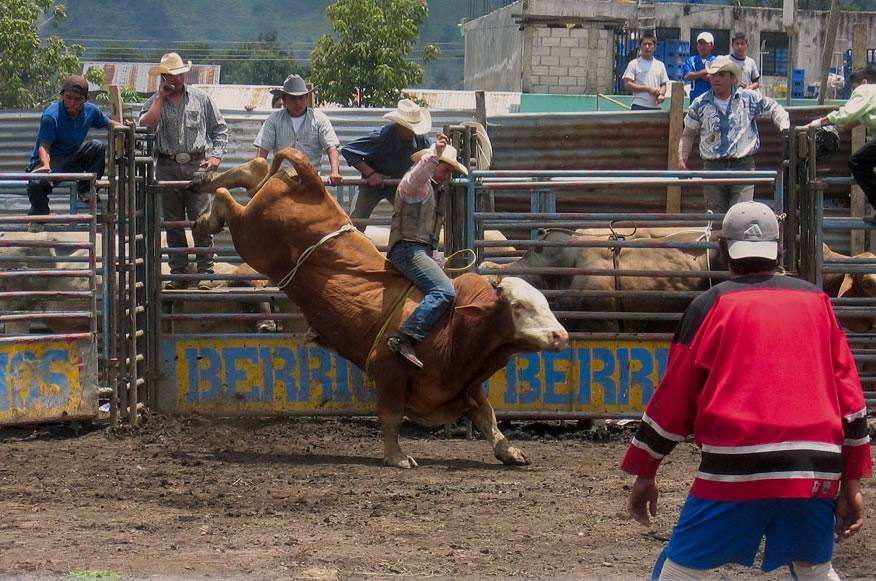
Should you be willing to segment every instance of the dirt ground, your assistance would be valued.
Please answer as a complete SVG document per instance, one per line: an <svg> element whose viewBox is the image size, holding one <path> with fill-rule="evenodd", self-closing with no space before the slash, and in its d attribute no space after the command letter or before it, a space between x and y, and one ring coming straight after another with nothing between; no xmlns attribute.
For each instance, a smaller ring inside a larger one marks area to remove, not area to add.
<svg viewBox="0 0 876 581"><path fill-rule="evenodd" d="M532 466L512 469L496 462L484 440L406 426L401 446L421 464L409 472L382 467L379 428L375 419L271 418L230 419L151 416L138 429L85 428L76 433L69 425L0 430L0 577L89 579L150 578L376 579L387 578L511 578L644 579L667 540L699 458L692 444L682 444L664 463L659 480L662 490L658 515L650 530L627 519L624 507L631 479L616 469L634 427L585 429L569 423L513 423L504 427L506 435L527 453ZM872 495L876 483L866 484L869 521L861 534L838 546L834 564L844 579L873 578L876 573L876 517ZM720 578L788 579L786 570L764 575L757 570L730 568Z"/></svg>

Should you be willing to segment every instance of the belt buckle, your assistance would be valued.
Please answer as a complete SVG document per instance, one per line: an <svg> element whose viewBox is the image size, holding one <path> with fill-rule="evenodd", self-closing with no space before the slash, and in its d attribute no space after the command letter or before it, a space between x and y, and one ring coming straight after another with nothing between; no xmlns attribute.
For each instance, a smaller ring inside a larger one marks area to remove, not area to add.
<svg viewBox="0 0 876 581"><path fill-rule="evenodd" d="M177 163L182 164L188 163L191 159L190 153L182 152L175 154L174 158Z"/></svg>

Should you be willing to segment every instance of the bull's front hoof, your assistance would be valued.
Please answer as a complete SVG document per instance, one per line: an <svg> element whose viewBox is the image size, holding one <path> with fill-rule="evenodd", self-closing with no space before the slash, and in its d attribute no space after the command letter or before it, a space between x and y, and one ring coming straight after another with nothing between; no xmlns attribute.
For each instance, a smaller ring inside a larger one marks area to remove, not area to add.
<svg viewBox="0 0 876 581"><path fill-rule="evenodd" d="M418 467L417 463L412 457L408 456L402 456L398 458L384 458L384 465L404 469L408 469Z"/></svg>
<svg viewBox="0 0 876 581"><path fill-rule="evenodd" d="M216 172L195 172L187 188L189 191L198 192L208 192L212 190L209 185Z"/></svg>
<svg viewBox="0 0 876 581"><path fill-rule="evenodd" d="M516 465L521 466L530 465L530 461L526 457L524 453L519 449L510 445L507 439L503 438L496 446L495 451L495 457L501 461L506 465Z"/></svg>
<svg viewBox="0 0 876 581"><path fill-rule="evenodd" d="M209 215L205 215L200 217L194 222L192 226L192 230L200 236L204 236L213 234L217 233L210 225Z"/></svg>

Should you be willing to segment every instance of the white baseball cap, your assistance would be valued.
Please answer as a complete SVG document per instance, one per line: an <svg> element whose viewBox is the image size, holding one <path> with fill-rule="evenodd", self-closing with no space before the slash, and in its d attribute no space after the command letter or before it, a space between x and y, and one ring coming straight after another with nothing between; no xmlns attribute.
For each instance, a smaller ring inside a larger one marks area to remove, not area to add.
<svg viewBox="0 0 876 581"><path fill-rule="evenodd" d="M779 230L777 218L774 213L767 205L760 202L749 201L735 204L728 211L724 217L721 234L727 243L729 257L733 259L756 258L763 258L773 260L777 259Z"/></svg>
<svg viewBox="0 0 876 581"><path fill-rule="evenodd" d="M697 42L701 41L701 40L711 44L714 44L714 39L713 35L709 32L701 32L697 37Z"/></svg>

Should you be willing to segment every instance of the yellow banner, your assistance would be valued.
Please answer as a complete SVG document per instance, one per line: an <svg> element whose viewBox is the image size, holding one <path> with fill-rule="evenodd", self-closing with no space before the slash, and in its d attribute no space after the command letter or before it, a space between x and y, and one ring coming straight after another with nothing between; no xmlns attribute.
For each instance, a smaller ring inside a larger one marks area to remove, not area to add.
<svg viewBox="0 0 876 581"><path fill-rule="evenodd" d="M80 344L76 341L54 341L41 343L0 344L0 423L16 423L20 421L80 416L82 408L82 388Z"/></svg>
<svg viewBox="0 0 876 581"><path fill-rule="evenodd" d="M233 340L174 340L171 335L162 345L162 374L171 381L160 388L175 390L173 411L255 412L305 411L322 412L369 412L374 410L375 396L373 382L365 377L361 370L333 352L304 341L261 337ZM619 341L574 341L571 347L560 353L543 352L518 356L490 378L484 386L494 407L499 411L624 413L643 411L664 372L668 358L669 342Z"/></svg>

